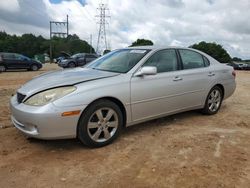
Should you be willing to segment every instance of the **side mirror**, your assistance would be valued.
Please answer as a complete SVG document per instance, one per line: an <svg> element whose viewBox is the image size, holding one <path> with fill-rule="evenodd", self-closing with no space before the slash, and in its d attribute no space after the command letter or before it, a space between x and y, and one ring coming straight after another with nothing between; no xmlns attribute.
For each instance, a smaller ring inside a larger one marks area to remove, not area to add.
<svg viewBox="0 0 250 188"><path fill-rule="evenodd" d="M146 67L142 67L139 71L135 73L135 76L139 76L150 75L156 75L157 73L157 68L153 66L144 66Z"/></svg>

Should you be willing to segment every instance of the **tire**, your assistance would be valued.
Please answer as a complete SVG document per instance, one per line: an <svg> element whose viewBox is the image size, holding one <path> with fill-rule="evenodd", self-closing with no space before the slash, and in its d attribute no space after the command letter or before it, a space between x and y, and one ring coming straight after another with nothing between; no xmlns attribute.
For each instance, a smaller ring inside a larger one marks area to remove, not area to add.
<svg viewBox="0 0 250 188"><path fill-rule="evenodd" d="M113 142L119 135L123 126L123 116L121 111L118 105L117 105L111 101L107 100L99 100L90 105L83 114L82 114L78 123L77 134L78 139L84 144L88 146L93 148L102 147L107 145Z"/></svg>
<svg viewBox="0 0 250 188"><path fill-rule="evenodd" d="M35 71L37 71L39 69L37 65L33 64L32 66L31 64L30 70Z"/></svg>
<svg viewBox="0 0 250 188"><path fill-rule="evenodd" d="M207 115L211 115L216 114L219 110L221 106L223 99L223 93L220 87L216 86L214 87L210 90L206 99L206 100L203 110L202 108L202 113Z"/></svg>
<svg viewBox="0 0 250 188"><path fill-rule="evenodd" d="M6 71L6 67L4 65L0 65L0 72L5 72Z"/></svg>
<svg viewBox="0 0 250 188"><path fill-rule="evenodd" d="M74 62L70 62L68 65L69 68L73 68L76 67L75 63Z"/></svg>

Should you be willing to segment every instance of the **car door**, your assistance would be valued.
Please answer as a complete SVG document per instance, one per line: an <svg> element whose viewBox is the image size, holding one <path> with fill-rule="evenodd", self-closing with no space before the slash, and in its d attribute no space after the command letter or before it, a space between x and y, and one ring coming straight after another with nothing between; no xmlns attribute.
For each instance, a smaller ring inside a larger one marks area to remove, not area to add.
<svg viewBox="0 0 250 188"><path fill-rule="evenodd" d="M214 80L215 73L213 71L209 65L209 61L206 57L195 51L187 49L178 49L178 54L179 54L182 65L182 70L180 71L178 76L182 79L181 83L182 91L181 90L182 96L181 100L182 108L185 109L189 109L199 107L203 107L207 94L208 87L211 86L211 85Z"/></svg>
<svg viewBox="0 0 250 188"><path fill-rule="evenodd" d="M96 59L96 56L91 54L86 54L85 59L86 59L86 63L88 63Z"/></svg>
<svg viewBox="0 0 250 188"><path fill-rule="evenodd" d="M86 64L85 58L85 54L79 54L79 56L77 58L77 62L78 66L82 66Z"/></svg>
<svg viewBox="0 0 250 188"><path fill-rule="evenodd" d="M182 80L179 76L180 68L178 61L177 55L175 49L164 49L166 50L161 50L154 53L142 66L155 66L157 69L157 74L155 75L133 76L131 79L131 105L132 117L133 121L139 121L150 118L173 112L178 111L182 106L180 101L182 90Z"/></svg>
<svg viewBox="0 0 250 188"><path fill-rule="evenodd" d="M15 67L18 68L29 68L30 66L30 62L29 58L19 54L15 54Z"/></svg>
<svg viewBox="0 0 250 188"><path fill-rule="evenodd" d="M7 67L8 68L15 68L16 62L15 55L12 53L4 53L3 56L3 60L5 64Z"/></svg>

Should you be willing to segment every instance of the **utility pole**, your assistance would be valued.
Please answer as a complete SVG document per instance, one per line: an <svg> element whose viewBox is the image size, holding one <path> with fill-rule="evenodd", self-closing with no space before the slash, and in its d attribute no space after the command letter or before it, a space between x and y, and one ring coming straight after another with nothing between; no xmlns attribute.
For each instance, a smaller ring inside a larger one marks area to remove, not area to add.
<svg viewBox="0 0 250 188"><path fill-rule="evenodd" d="M67 38L69 34L69 25L68 16L67 14L67 19L66 23L67 27Z"/></svg>
<svg viewBox="0 0 250 188"><path fill-rule="evenodd" d="M92 34L90 34L90 53L92 53Z"/></svg>
<svg viewBox="0 0 250 188"><path fill-rule="evenodd" d="M57 37L67 38L69 34L69 25L68 14L67 17L66 22L50 21L50 60L52 63L52 58L53 58L52 53L53 49L52 51L53 46L52 45L52 40L53 36L59 36ZM58 31L57 27L63 27L65 28L66 26L66 31ZM54 27L56 28L53 28Z"/></svg>
<svg viewBox="0 0 250 188"><path fill-rule="evenodd" d="M107 49L108 49L106 33L106 24L108 24L108 21L107 23L106 18L110 18L110 15L107 15L106 12L109 11L108 5L106 4L101 3L97 9L99 11L99 15L97 15L95 16L99 18L99 21L96 23L99 24L99 29L97 42L97 46L96 51L98 54L102 54L103 51Z"/></svg>

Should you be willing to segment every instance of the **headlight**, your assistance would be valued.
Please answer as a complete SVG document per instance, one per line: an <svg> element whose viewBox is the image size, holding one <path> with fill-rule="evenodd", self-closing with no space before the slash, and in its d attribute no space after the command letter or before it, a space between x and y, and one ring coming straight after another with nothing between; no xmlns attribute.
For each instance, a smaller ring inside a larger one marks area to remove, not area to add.
<svg viewBox="0 0 250 188"><path fill-rule="evenodd" d="M34 95L24 102L24 104L35 106L42 106L54 101L70 93L71 93L76 90L76 87L74 86L69 86L65 87L61 87L44 91Z"/></svg>

